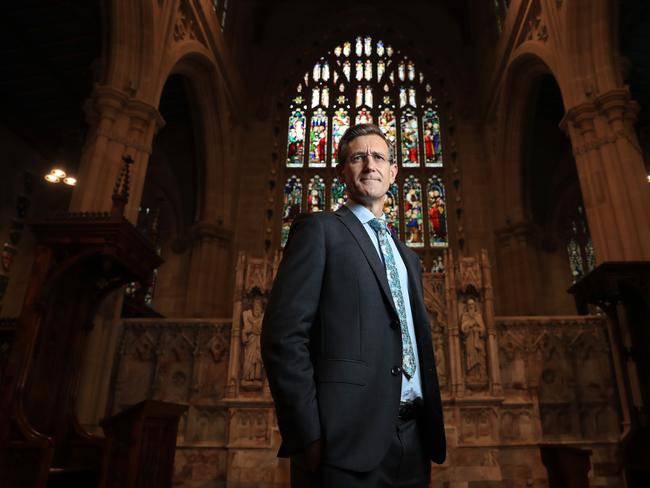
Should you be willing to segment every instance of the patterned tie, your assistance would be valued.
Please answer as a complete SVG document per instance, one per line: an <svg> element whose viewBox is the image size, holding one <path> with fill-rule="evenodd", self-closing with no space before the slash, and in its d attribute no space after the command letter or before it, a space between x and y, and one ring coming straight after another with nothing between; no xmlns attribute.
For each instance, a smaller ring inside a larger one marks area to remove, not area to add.
<svg viewBox="0 0 650 488"><path fill-rule="evenodd" d="M383 257L390 289L393 300L398 312L399 316L402 340L402 349L403 353L402 364L402 369L408 378L412 378L416 370L415 358L410 336L408 332L405 305L396 264L392 249L388 240L388 232L386 228L386 224L384 220L376 218L367 222L373 230L377 233L379 244Z"/></svg>

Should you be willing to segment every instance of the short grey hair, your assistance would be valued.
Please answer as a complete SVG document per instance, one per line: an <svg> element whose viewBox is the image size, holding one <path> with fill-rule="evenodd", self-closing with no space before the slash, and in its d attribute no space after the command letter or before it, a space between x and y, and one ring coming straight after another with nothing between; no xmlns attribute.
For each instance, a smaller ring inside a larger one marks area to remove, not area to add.
<svg viewBox="0 0 650 488"><path fill-rule="evenodd" d="M393 145L387 138L382 131L377 125L365 123L367 124L358 124L348 128L339 141L337 157L337 162L340 166L346 162L348 147L351 141L359 137L371 135L376 135L382 138L386 143L389 153L388 157L391 164L395 163L394 158Z"/></svg>

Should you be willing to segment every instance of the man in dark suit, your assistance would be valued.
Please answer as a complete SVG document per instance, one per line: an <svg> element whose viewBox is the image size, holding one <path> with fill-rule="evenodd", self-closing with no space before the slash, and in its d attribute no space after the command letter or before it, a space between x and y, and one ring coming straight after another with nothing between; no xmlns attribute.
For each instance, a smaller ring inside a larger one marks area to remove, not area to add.
<svg viewBox="0 0 650 488"><path fill-rule="evenodd" d="M398 170L388 142L379 128L369 123L349 128L340 140L337 173L346 184L350 201L335 212L301 214L294 221L267 307L262 330L262 354L275 404L282 441L279 456L291 456L292 487L427 487L430 475L430 460L443 463L446 453L442 410L427 312L424 305L419 257L387 232L383 209L384 197Z"/></svg>

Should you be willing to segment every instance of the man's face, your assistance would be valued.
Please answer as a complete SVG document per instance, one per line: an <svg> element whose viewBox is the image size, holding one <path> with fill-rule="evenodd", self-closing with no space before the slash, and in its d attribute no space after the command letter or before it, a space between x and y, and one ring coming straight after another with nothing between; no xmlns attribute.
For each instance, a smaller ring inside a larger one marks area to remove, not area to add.
<svg viewBox="0 0 650 488"><path fill-rule="evenodd" d="M384 140L378 135L367 135L355 138L348 144L347 158L344 164L339 164L336 169L339 176L346 184L349 196L355 201L364 204L370 204L379 200L383 201L384 196L395 179L398 169L397 164L389 163L389 152L388 147Z"/></svg>

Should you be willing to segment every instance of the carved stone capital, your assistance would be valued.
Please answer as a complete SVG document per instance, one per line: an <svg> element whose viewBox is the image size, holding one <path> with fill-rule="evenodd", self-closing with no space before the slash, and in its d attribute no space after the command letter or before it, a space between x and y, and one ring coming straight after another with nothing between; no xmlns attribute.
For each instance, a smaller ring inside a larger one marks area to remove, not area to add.
<svg viewBox="0 0 650 488"><path fill-rule="evenodd" d="M560 123L560 127L566 131L568 124L573 124L580 132L583 136L586 134L595 132L595 119L598 114L598 112L594 103L582 103L568 110Z"/></svg>

